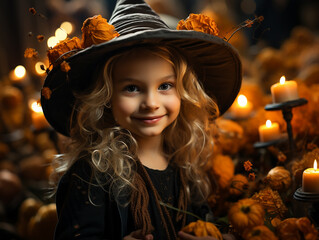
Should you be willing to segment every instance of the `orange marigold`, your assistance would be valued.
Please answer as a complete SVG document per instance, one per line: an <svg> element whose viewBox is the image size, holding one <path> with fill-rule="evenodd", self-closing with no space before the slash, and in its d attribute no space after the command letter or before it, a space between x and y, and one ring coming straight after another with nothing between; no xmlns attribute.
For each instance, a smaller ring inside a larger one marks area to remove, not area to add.
<svg viewBox="0 0 319 240"><path fill-rule="evenodd" d="M177 30L192 30L209 34L216 36L218 36L219 32L219 30L215 21L211 18L205 15L201 14L190 14L188 18L185 20L180 20L177 26Z"/></svg>
<svg viewBox="0 0 319 240"><path fill-rule="evenodd" d="M250 170L251 172L252 167L252 163L248 160L244 162L244 167L245 171L249 172Z"/></svg>
<svg viewBox="0 0 319 240"><path fill-rule="evenodd" d="M40 43L41 42L45 39L44 35L37 35L37 39Z"/></svg>
<svg viewBox="0 0 319 240"><path fill-rule="evenodd" d="M70 71L71 69L70 65L65 61L63 61L60 66L61 70L61 71L66 72Z"/></svg>
<svg viewBox="0 0 319 240"><path fill-rule="evenodd" d="M47 55L51 64L55 65L56 64L56 60L63 54L75 49L79 49L83 48L81 46L80 39L76 37L71 38L73 39L67 39L58 43L57 45L47 51Z"/></svg>
<svg viewBox="0 0 319 240"><path fill-rule="evenodd" d="M104 19L101 15L97 15L86 19L83 23L83 25L81 29L82 33L82 41L81 43L83 48L86 48L94 44L99 44L110 40L114 38L119 36L119 33L115 31L115 30L114 26L109 24L105 18Z"/></svg>
<svg viewBox="0 0 319 240"><path fill-rule="evenodd" d="M35 49L31 48L26 48L25 52L24 53L24 57L27 58L32 58L32 57L36 58L38 55L38 53Z"/></svg>
<svg viewBox="0 0 319 240"><path fill-rule="evenodd" d="M44 87L43 89L42 87L41 93L42 97L43 95L45 99L48 100L51 98L52 90L50 88L46 87Z"/></svg>

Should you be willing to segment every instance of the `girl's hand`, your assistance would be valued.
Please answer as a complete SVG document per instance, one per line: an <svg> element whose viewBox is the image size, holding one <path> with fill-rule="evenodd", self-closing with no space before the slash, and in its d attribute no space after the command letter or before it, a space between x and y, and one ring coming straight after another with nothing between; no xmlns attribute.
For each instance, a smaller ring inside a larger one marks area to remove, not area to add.
<svg viewBox="0 0 319 240"><path fill-rule="evenodd" d="M153 240L153 236L152 234L148 234L144 236L143 236L141 232L143 230L137 230L132 232L128 235L123 238L123 240Z"/></svg>
<svg viewBox="0 0 319 240"><path fill-rule="evenodd" d="M179 233L178 231L178 235L181 240L218 240L215 238L210 236L202 237L193 236L193 235L185 233L185 232L180 231Z"/></svg>

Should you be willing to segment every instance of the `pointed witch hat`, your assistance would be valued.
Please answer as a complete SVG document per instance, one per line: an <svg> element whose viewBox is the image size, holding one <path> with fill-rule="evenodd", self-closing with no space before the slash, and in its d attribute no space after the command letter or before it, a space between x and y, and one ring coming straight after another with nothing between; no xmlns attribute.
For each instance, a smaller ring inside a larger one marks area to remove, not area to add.
<svg viewBox="0 0 319 240"><path fill-rule="evenodd" d="M124 49L129 49L137 45L151 43L161 45L170 45L180 50L194 70L205 92L216 101L222 115L231 105L235 99L240 89L242 78L241 62L238 53L229 43L218 37L213 35L201 32L188 30L171 30L150 7L142 0L118 0L109 22L120 35L106 42L96 44L79 51L64 60L72 67L68 73L61 70L59 66L55 65L46 78L44 84L43 89L50 89L50 97L47 97L42 90L41 102L45 117L55 130L67 136L70 134L70 121L73 110L75 99L73 91L83 91L92 85L95 79L92 77L96 71L98 65L105 62L107 58Z"/></svg>

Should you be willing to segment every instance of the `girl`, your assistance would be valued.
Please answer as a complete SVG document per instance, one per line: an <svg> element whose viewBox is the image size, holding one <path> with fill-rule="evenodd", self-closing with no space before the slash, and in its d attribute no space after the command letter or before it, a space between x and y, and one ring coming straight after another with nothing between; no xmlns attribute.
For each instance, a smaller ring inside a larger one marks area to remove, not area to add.
<svg viewBox="0 0 319 240"><path fill-rule="evenodd" d="M182 239L200 239L179 231L187 224L196 220L192 214L197 215L204 219L209 215L209 208L204 204L210 192L209 182L204 173L204 166L211 153L212 144L208 126L217 116L229 107L239 91L241 78L240 62L236 53L230 45L221 40L203 33L169 30L154 12L142 1L119 1L110 21L121 36L81 51L65 60L71 65L71 71L64 73L57 63L46 79L43 90L51 91L49 95L43 94L42 106L47 119L56 130L71 137L72 142L67 153L59 158L57 173L65 173L59 181L56 199L59 221L56 230L55 239L174 239L178 236ZM210 53L211 49L220 54L218 58Z"/></svg>

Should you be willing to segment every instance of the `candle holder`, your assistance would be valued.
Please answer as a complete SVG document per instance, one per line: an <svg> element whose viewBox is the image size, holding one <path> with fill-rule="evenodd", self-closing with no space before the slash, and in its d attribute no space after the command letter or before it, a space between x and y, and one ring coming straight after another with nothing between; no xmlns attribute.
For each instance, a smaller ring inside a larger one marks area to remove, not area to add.
<svg viewBox="0 0 319 240"><path fill-rule="evenodd" d="M317 228L319 225L319 193L305 192L303 191L301 187L295 191L295 192L293 196L294 199L305 203L312 203L311 208L308 209L308 212L309 216L314 222Z"/></svg>
<svg viewBox="0 0 319 240"><path fill-rule="evenodd" d="M265 110L270 111L281 110L284 118L286 122L287 126L287 130L289 143L289 149L291 154L293 153L294 149L294 144L292 132L291 120L293 116L292 111L293 108L296 107L304 105L308 102L307 100L303 98L299 98L299 99L289 101L280 103L275 103L269 104L265 106Z"/></svg>

